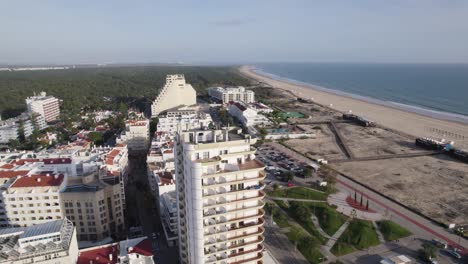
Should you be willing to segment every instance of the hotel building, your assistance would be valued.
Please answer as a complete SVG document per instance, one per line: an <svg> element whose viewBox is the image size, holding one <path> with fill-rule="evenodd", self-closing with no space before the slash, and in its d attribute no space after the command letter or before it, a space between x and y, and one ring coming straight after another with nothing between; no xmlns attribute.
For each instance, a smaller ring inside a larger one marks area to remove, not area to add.
<svg viewBox="0 0 468 264"><path fill-rule="evenodd" d="M218 263L222 264L235 263L262 263L264 210L264 165L255 159L255 150L251 145L255 144L256 139L242 133L237 129L232 131L212 130L197 130L176 133L175 155L175 166L177 186L179 249L181 263Z"/></svg>
<svg viewBox="0 0 468 264"><path fill-rule="evenodd" d="M184 75L180 74L175 74L173 75L167 75L165 84L157 97L154 101L151 107L151 111L152 117L156 117L162 112L169 109L183 105L189 106L196 104L196 91L190 84L186 83Z"/></svg>
<svg viewBox="0 0 468 264"><path fill-rule="evenodd" d="M60 114L59 100L52 96L46 96L46 92L42 92L37 96L35 95L27 98L26 101L28 111L37 113L44 117L46 122L52 122L57 120Z"/></svg>
<svg viewBox="0 0 468 264"><path fill-rule="evenodd" d="M208 94L213 98L225 104L231 101L241 101L245 103L251 103L255 102L255 93L250 90L246 90L244 87L241 86L237 87L232 87L228 88L218 87L212 87L208 88Z"/></svg>

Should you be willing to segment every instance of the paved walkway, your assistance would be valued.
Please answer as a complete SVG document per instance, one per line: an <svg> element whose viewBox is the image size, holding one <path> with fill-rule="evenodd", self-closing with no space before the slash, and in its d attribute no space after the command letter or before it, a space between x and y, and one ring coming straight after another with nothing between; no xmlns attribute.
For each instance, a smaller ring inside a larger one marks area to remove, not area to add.
<svg viewBox="0 0 468 264"><path fill-rule="evenodd" d="M325 248L329 253L331 249L332 248L343 233L346 230L350 223L350 219L348 219L335 233L327 242L325 246Z"/></svg>
<svg viewBox="0 0 468 264"><path fill-rule="evenodd" d="M277 197L270 197L272 196L268 197L272 200L290 201L307 202L321 203L325 203L328 201L318 200L301 199L293 198Z"/></svg>
<svg viewBox="0 0 468 264"><path fill-rule="evenodd" d="M375 221L372 221L372 223L378 236L380 243L384 243L386 242L383 235L380 230Z"/></svg>
<svg viewBox="0 0 468 264"><path fill-rule="evenodd" d="M337 211L343 213L343 214L348 216L353 217L360 219L372 221L377 221L383 219L383 218L382 214L359 210L356 209L352 207L347 203L346 199L349 195L350 194L344 191L341 191L335 194L329 195L328 200L329 204L337 206Z"/></svg>
<svg viewBox="0 0 468 264"><path fill-rule="evenodd" d="M314 215L313 214L311 218L314 225L317 230L322 236L328 238L326 239L330 239L330 236L324 231L320 225L318 220L316 216Z"/></svg>

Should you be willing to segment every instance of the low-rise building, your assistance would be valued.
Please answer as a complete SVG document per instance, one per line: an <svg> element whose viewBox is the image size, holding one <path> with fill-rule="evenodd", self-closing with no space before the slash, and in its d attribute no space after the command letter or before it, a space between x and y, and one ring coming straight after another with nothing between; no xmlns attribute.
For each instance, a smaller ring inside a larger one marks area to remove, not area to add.
<svg viewBox="0 0 468 264"><path fill-rule="evenodd" d="M188 106L176 107L168 110L160 114L158 120L157 131L161 131L165 132L174 133L179 129L183 130L198 129L203 129L208 127L212 121L211 117L207 111L207 106L202 106L199 105L195 106Z"/></svg>
<svg viewBox="0 0 468 264"><path fill-rule="evenodd" d="M47 126L44 117L35 113L24 113L20 115L20 116L1 121L0 122L0 143L7 143L11 140L15 140L19 138L20 134L24 134L24 137L28 137L32 134L35 129L40 130L45 129Z"/></svg>
<svg viewBox="0 0 468 264"><path fill-rule="evenodd" d="M255 93L250 90L246 90L244 87L241 86L237 87L230 87L226 88L220 87L212 87L208 88L208 95L214 99L225 104L232 101L241 101L245 103L251 103L255 102Z"/></svg>
<svg viewBox="0 0 468 264"><path fill-rule="evenodd" d="M261 114L256 110L252 109L249 105L242 102L229 102L228 107L229 114L234 117L238 119L245 127L249 127L259 125L266 125L271 123L271 121L265 116Z"/></svg>
<svg viewBox="0 0 468 264"><path fill-rule="evenodd" d="M60 263L75 263L78 259L78 248L75 229L71 221L64 219L47 222L28 227L21 227L0 229L0 263L16 264L33 263L55 264Z"/></svg>
<svg viewBox="0 0 468 264"><path fill-rule="evenodd" d="M142 237L131 239L95 247L88 248L80 250L77 264L115 264L119 263L124 264L154 264L151 241L145 237Z"/></svg>
<svg viewBox="0 0 468 264"><path fill-rule="evenodd" d="M125 130L117 139L117 144L126 144L128 149L132 152L137 151L147 151L149 146L150 138L150 131L149 127L150 125L150 121L146 119L141 118L139 119L126 121L125 126Z"/></svg>

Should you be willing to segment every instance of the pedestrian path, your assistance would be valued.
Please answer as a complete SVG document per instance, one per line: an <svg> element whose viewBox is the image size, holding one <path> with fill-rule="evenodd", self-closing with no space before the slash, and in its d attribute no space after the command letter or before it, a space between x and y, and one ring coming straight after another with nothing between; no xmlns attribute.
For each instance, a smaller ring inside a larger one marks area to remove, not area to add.
<svg viewBox="0 0 468 264"><path fill-rule="evenodd" d="M318 220L316 216L314 215L313 214L311 218L314 225L318 232L324 237L328 239L330 239L330 236L324 231L320 225Z"/></svg>
<svg viewBox="0 0 468 264"><path fill-rule="evenodd" d="M274 197L270 196L269 198L272 200L290 201L307 202L321 203L325 203L328 201L320 200L314 200L304 199L292 198L278 197Z"/></svg>
<svg viewBox="0 0 468 264"><path fill-rule="evenodd" d="M327 242L325 246L325 247L329 252L331 249L332 248L343 233L346 230L350 223L350 219L348 219L335 233Z"/></svg>
<svg viewBox="0 0 468 264"><path fill-rule="evenodd" d="M372 221L372 223L378 236L378 238L380 242L380 243L384 243L386 242L383 235L377 225L375 221Z"/></svg>
<svg viewBox="0 0 468 264"><path fill-rule="evenodd" d="M377 221L382 219L383 217L380 213L374 212L364 211L356 209L350 206L346 200L348 198L349 194L349 193L342 191L331 195L330 194L327 200L330 205L335 205L337 211L342 213L345 215L355 218L372 221Z"/></svg>

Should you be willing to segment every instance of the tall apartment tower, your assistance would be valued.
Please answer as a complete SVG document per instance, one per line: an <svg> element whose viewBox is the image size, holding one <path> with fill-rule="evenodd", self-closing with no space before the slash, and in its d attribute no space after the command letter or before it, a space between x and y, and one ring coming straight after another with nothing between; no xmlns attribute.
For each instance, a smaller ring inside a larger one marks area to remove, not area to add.
<svg viewBox="0 0 468 264"><path fill-rule="evenodd" d="M196 91L190 84L186 83L184 75L180 74L175 74L171 75L167 75L165 84L161 90L159 94L152 104L151 111L152 117L157 117L160 113L164 111L178 106L185 105L187 106L196 104Z"/></svg>
<svg viewBox="0 0 468 264"><path fill-rule="evenodd" d="M40 95L35 95L27 98L26 101L28 111L37 113L42 116L43 116L46 122L52 122L57 120L60 114L59 101L58 99L52 96L47 96L46 92L41 92Z"/></svg>
<svg viewBox="0 0 468 264"><path fill-rule="evenodd" d="M179 246L179 250L181 263L199 264L204 263L262 263L264 210L263 211L265 193L263 193L265 173L263 164L255 159L255 150L251 145L255 143L256 139L240 133L240 130L196 130L176 133L175 156L175 164L177 187Z"/></svg>

